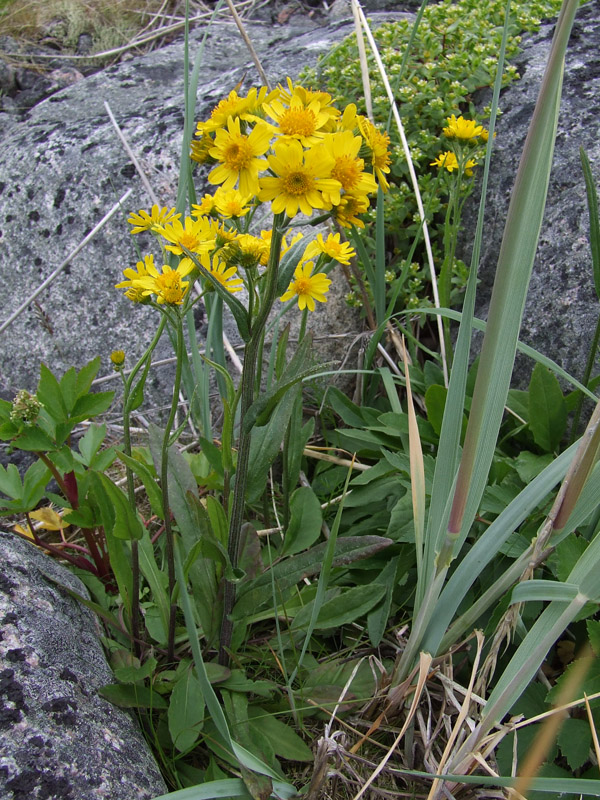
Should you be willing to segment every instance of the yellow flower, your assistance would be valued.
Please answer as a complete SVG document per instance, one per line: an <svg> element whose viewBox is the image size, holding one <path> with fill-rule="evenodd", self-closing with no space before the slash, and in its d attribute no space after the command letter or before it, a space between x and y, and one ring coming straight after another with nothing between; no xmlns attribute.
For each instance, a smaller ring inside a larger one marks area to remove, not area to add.
<svg viewBox="0 0 600 800"><path fill-rule="evenodd" d="M111 352L110 359L113 365L117 368L121 367L125 360L125 352L121 350L116 350Z"/></svg>
<svg viewBox="0 0 600 800"><path fill-rule="evenodd" d="M472 120L465 119L460 115L457 120L454 114L447 118L447 127L443 128L444 135L449 138L455 138L467 140L475 138L483 133L483 127Z"/></svg>
<svg viewBox="0 0 600 800"><path fill-rule="evenodd" d="M258 122L249 135L242 134L240 130L240 122L239 118L234 119L230 117L227 122L227 130L221 129L216 132L214 145L209 152L212 157L220 163L209 173L208 179L211 184L222 184L225 190L234 189L239 178L239 189L243 196L252 196L257 194L259 189L258 178L259 171L265 169L267 165L265 160L260 158L269 149L271 134L269 127L263 122Z"/></svg>
<svg viewBox="0 0 600 800"><path fill-rule="evenodd" d="M192 204L191 209L191 215L197 218L201 216L207 216L211 214L215 207L215 199L213 195L205 194L200 204Z"/></svg>
<svg viewBox="0 0 600 800"><path fill-rule="evenodd" d="M236 264L246 269L252 268L260 264L266 267L270 248L270 243L261 238L256 237L249 234L239 234L235 240L225 247L227 264Z"/></svg>
<svg viewBox="0 0 600 800"><path fill-rule="evenodd" d="M321 142L325 134L324 127L329 120L328 114L324 113L319 102L313 99L306 107L298 95L292 95L287 107L279 100L275 100L272 104L264 104L264 110L277 124L281 137L299 141L306 148Z"/></svg>
<svg viewBox="0 0 600 800"><path fill-rule="evenodd" d="M451 151L447 151L441 154L430 165L440 168L445 168L449 173L459 169L459 164L455 153ZM469 159L465 164L464 172L466 176L472 176L473 172L473 168L476 164L475 160Z"/></svg>
<svg viewBox="0 0 600 800"><path fill-rule="evenodd" d="M289 77L286 79L287 85L287 90L280 86L278 87L279 93L279 98L284 104L289 106L294 98L300 101L307 108L311 103L316 101L320 106L321 113L327 115L327 122L324 127L324 130L330 130L332 126L340 117L340 113L338 109L332 105L332 98L330 94L322 91L316 91L308 89L300 85L294 86L293 82Z"/></svg>
<svg viewBox="0 0 600 800"><path fill-rule="evenodd" d="M312 259L321 253L326 254L330 258L342 264L349 265L350 259L356 255L355 250L346 242L340 242L340 233L335 234L329 234L326 240L323 239L323 234L318 234L315 240L311 241L305 250L302 261Z"/></svg>
<svg viewBox="0 0 600 800"><path fill-rule="evenodd" d="M349 194L344 194L341 198L340 202L333 210L333 215L336 221L343 227L349 227L354 224L356 227L365 228L364 222L357 216L366 212L369 207L369 199L363 195L356 196Z"/></svg>
<svg viewBox="0 0 600 800"><path fill-rule="evenodd" d="M192 141L190 147L190 158L198 163L202 164L212 160L209 153L214 144L213 138L207 133L201 135L200 141Z"/></svg>
<svg viewBox="0 0 600 800"><path fill-rule="evenodd" d="M390 173L390 169L389 165L391 161L389 150L390 138L386 132L382 133L365 117L357 116L357 121L358 127L369 153L373 170L379 184L384 192L388 191L389 185L384 175Z"/></svg>
<svg viewBox="0 0 600 800"><path fill-rule="evenodd" d="M222 99L212 111L209 121L198 123L196 135L201 136L225 127L229 118L246 120L255 120L255 115L259 113L264 103L276 98L279 93L278 89L270 91L264 86L259 89L255 88L250 89L246 97L239 96L236 90L232 90L226 98Z"/></svg>
<svg viewBox="0 0 600 800"><path fill-rule="evenodd" d="M133 302L139 303L144 302L146 298L141 289L134 285L140 279L150 275L150 269L154 269L154 256L150 254L145 256L143 260L136 263L136 269L127 268L122 272L127 280L115 285L115 288L128 288L124 295Z"/></svg>
<svg viewBox="0 0 600 800"><path fill-rule="evenodd" d="M133 234L148 230L156 232L157 228L161 226L172 222L180 218L182 214L177 214L175 209L160 208L155 204L152 208L150 214L144 210L140 210L138 214L131 212L128 222L134 226L131 232Z"/></svg>
<svg viewBox="0 0 600 800"><path fill-rule="evenodd" d="M194 265L191 259L185 258L180 261L178 267L174 270L168 265L163 265L161 274L154 265L148 267L148 275L133 282L135 288L142 290L142 294L148 297L155 294L157 304L181 305L189 289L188 282L182 283L182 279L192 271Z"/></svg>
<svg viewBox="0 0 600 800"><path fill-rule="evenodd" d="M355 195L377 193L377 184L372 174L364 172L364 160L358 156L362 141L361 137L354 136L350 130L328 135L323 145L334 159L334 165L331 172L331 177L339 181L344 191Z"/></svg>
<svg viewBox="0 0 600 800"><path fill-rule="evenodd" d="M213 249L215 240L215 226L212 221L205 217L201 217L195 220L186 216L184 225L178 220L167 226L161 227L158 231L162 237L172 244L165 245L165 249L177 255L184 255L181 245L193 252L201 252Z"/></svg>
<svg viewBox="0 0 600 800"><path fill-rule="evenodd" d="M329 177L335 161L322 146L316 146L305 152L297 140L280 140L275 143L274 148L275 154L268 157L269 166L276 177L267 176L260 179L260 191L258 196L260 201L272 201L272 211L277 214L285 211L288 217L292 217L299 211L309 217L314 209L324 209L332 203L337 204L340 199L340 182ZM326 191L328 199L323 198Z"/></svg>
<svg viewBox="0 0 600 800"><path fill-rule="evenodd" d="M250 195L244 196L236 189L226 191L220 186L216 191L214 197L214 202L217 212L224 218L241 217L247 214L250 209L248 204L252 198Z"/></svg>
<svg viewBox="0 0 600 800"><path fill-rule="evenodd" d="M218 282L226 288L228 292L233 293L241 291L243 287L243 280L237 276L237 271L235 267L230 267L216 256L211 259L207 253L200 256L200 261L203 267L211 274L212 278ZM210 281L205 277L206 289L215 288L210 286Z"/></svg>
<svg viewBox="0 0 600 800"><path fill-rule="evenodd" d="M299 264L294 273L294 279L290 284L287 290L280 299L283 303L295 297L298 297L298 306L301 311L307 308L311 311L315 311L315 299L319 302L326 302L325 294L328 292L331 281L327 278L325 273L319 273L311 275L314 263L310 261L304 264Z"/></svg>

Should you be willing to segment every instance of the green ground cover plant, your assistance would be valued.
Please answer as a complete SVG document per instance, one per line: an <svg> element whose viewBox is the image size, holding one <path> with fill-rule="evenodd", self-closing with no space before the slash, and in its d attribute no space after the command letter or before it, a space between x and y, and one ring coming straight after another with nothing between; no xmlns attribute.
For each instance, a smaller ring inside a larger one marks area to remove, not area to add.
<svg viewBox="0 0 600 800"><path fill-rule="evenodd" d="M22 477L14 465L0 469L3 513L24 515L15 532L69 562L87 586L91 598L78 597L101 618L116 680L101 692L116 705L135 709L176 799L361 797L365 793L446 796L600 795L597 740L598 702L600 521L598 452L600 413L597 405L582 436L571 422L584 397L595 400L591 370L583 385L517 339L546 198L560 100L563 59L578 1L564 0L511 201L487 323L473 318L485 193L506 54L514 30L507 3L497 44L499 57L486 129L472 116L460 91L436 121L436 146L415 165L447 184L448 208L438 244L436 290L446 304L402 303L396 283L389 297L389 235L411 262L423 235L427 199L411 232L385 218L404 174L389 152L390 138L351 99L339 106L327 91L293 82L230 92L205 120L193 117L201 50L186 84L186 116L177 207L130 210L128 220L138 255L115 281L132 305L152 305L157 319L153 342L135 365L119 350L110 359L123 384L123 442L105 448L106 426L94 421L112 403L112 393L91 391L99 360L57 378L44 365L37 390L0 403L0 438L39 457ZM376 330L354 399L327 384L336 367L314 361L310 314L323 312L339 267L353 267L372 294ZM162 336L170 336L177 364L170 409L142 442L133 437L131 418L142 405L154 349ZM460 312L452 309L451 270L468 175L479 159L483 200ZM223 338L223 311L230 311L244 345L243 370L237 386L227 368ZM411 332L410 317L443 318L437 349L425 350ZM584 153L595 276L600 275L597 196ZM536 362L527 391L511 390L510 376L518 347ZM549 745L537 744L555 704L568 711L564 726ZM203 303L210 323L205 343L197 342L192 310ZM433 33L457 8L444 2L442 17L429 16L428 47L440 46ZM471 364L471 337L476 328L485 330L480 356ZM384 330L390 337L385 361L377 361L376 352ZM424 18L425 2L408 37L415 41ZM204 165L210 193L189 167ZM402 86L409 61L390 71ZM187 412L178 416L180 389L187 395ZM218 404L209 402L213 380L219 389ZM448 336L450 322L459 322L454 340ZM383 118L396 107L392 91ZM293 337L289 316L301 317ZM373 201L375 233L367 226Z"/></svg>

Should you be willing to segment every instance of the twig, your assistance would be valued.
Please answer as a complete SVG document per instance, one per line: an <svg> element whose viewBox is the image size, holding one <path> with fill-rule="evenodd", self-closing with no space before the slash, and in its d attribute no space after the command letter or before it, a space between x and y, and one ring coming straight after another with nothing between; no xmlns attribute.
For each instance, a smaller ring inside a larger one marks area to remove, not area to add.
<svg viewBox="0 0 600 800"><path fill-rule="evenodd" d="M133 189L128 190L91 231L67 257L53 273L39 285L37 289L21 304L11 316L0 325L0 334L27 308L27 306L31 303L45 290L75 257L91 240L121 207L124 202L132 193Z"/></svg>
<svg viewBox="0 0 600 800"><path fill-rule="evenodd" d="M270 90L271 86L254 47L236 10L232 0L226 0L228 6L232 16L247 47L250 53L259 74L265 86Z"/></svg>
<svg viewBox="0 0 600 800"><path fill-rule="evenodd" d="M131 148L120 128L107 101L104 101L104 106L107 112L111 122L123 146L137 171L144 186L153 204L159 205L158 199L151 186L149 181L142 168L137 158Z"/></svg>

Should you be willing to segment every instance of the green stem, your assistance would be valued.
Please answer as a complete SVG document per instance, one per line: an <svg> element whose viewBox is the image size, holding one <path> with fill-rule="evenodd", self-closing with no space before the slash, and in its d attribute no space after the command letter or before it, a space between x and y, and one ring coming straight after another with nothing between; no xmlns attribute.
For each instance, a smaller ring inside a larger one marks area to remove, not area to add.
<svg viewBox="0 0 600 800"><path fill-rule="evenodd" d="M229 527L228 552L233 568L237 567L239 559L249 461L251 433L245 430L244 422L247 412L255 398L255 383L258 356L266 323L277 294L277 282L279 261L283 234L281 229L284 218L284 213L275 215L264 294L262 298L260 310L252 326L251 337L245 349L241 382L240 413L240 435L235 480ZM223 614L220 639L219 664L227 664L229 660L228 650L231 644L233 624L229 618L235 602L235 584L225 580Z"/></svg>
<svg viewBox="0 0 600 800"><path fill-rule="evenodd" d="M582 379L583 386L588 387L591 375L596 358L600 336L600 316L597 321L594 337L589 352L584 375ZM580 392L575 410L571 430L570 441L571 445L576 439L584 398L583 394Z"/></svg>
<svg viewBox="0 0 600 800"><path fill-rule="evenodd" d="M126 455L131 456L132 452L131 445L131 418L130 397L133 381L140 370L151 357L152 353L157 345L166 324L166 318L162 318L152 341L144 354L134 367L127 380L121 371L124 386L123 403L123 427L124 451ZM136 656L140 657L140 608L139 603L140 591L139 549L137 540L131 540L132 571L132 606L131 623L134 652ZM132 509L136 507L133 473L130 467L126 465L127 490L129 503Z"/></svg>
<svg viewBox="0 0 600 800"><path fill-rule="evenodd" d="M171 430L174 422L178 404L182 373L184 340L182 316L176 311L174 323L176 334L175 352L176 356L176 369L170 414L166 426L163 438L161 452L161 485L165 522L166 551L168 578L168 588L170 599L170 606L167 653L167 658L170 663L174 660L174 648L176 609L176 605L173 601L173 596L175 585L175 572L173 538L169 501L168 472L168 450ZM162 312L167 314L166 310Z"/></svg>

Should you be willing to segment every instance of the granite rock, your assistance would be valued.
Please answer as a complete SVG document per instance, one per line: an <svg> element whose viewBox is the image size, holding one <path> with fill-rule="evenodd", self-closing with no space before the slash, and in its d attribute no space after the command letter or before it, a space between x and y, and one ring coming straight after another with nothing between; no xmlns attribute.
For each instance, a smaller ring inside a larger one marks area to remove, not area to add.
<svg viewBox="0 0 600 800"><path fill-rule="evenodd" d="M84 586L73 574L32 545L12 534L0 531L0 725L0 799L12 800L145 800L166 792L166 788L154 759L133 716L102 699L97 692L99 686L115 681L98 639L98 626L93 614L70 596L63 586L83 595L87 594Z"/></svg>
<svg viewBox="0 0 600 800"><path fill-rule="evenodd" d="M578 379L582 377L600 309L594 288L589 240L589 217L579 151L582 146L589 158L596 185L600 187L600 0L591 0L578 10L566 56L563 92L547 204L521 330L521 340L553 359ZM498 120L487 198L477 315L485 318L512 187L549 52L554 25L545 22L538 33L525 37L516 64L522 78L502 92L500 101L501 115ZM470 232L474 231L479 198L474 196L465 211L463 241L468 243ZM530 360L518 356L514 377L515 385L526 387L533 365ZM477 101L482 105L490 101L487 93Z"/></svg>

